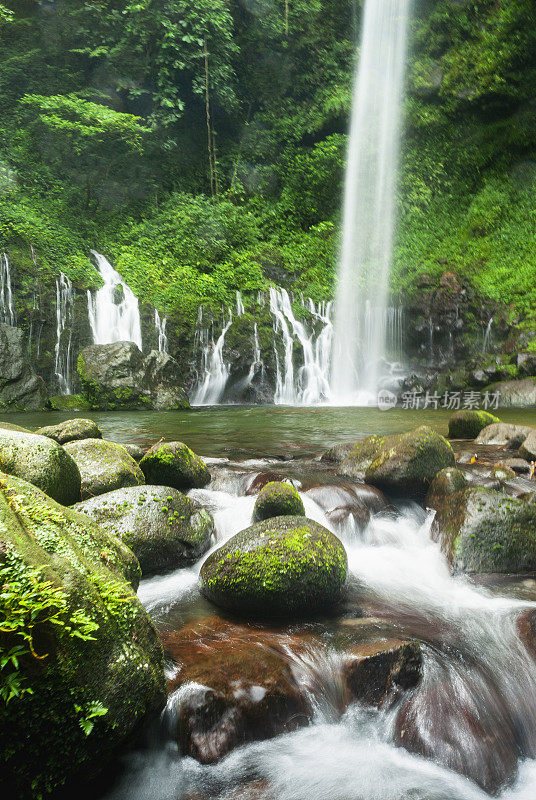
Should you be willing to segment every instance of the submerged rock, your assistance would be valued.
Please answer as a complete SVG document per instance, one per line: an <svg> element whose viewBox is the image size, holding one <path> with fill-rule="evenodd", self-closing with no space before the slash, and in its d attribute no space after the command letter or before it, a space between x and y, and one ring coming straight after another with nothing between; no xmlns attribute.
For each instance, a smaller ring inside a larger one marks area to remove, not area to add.
<svg viewBox="0 0 536 800"><path fill-rule="evenodd" d="M85 419L71 419L52 426L48 426L38 429L36 433L52 439L62 445L72 441L88 439L102 439L102 432L93 420Z"/></svg>
<svg viewBox="0 0 536 800"><path fill-rule="evenodd" d="M113 344L99 345L92 345L84 349L78 358L78 371L84 394L91 404L92 408L105 409L139 409L172 410L186 409L190 407L185 391L181 386L181 374L177 362L167 354L153 351L145 358L134 342L118 342Z"/></svg>
<svg viewBox="0 0 536 800"><path fill-rule="evenodd" d="M178 672L170 684L171 695L168 710L173 732L183 753L205 764L217 761L235 747L250 741L266 739L293 730L308 723L312 713L305 688L300 680L290 653L304 647L298 638L222 621L217 617L212 617L190 624L180 632L162 634L165 651L176 661Z"/></svg>
<svg viewBox="0 0 536 800"><path fill-rule="evenodd" d="M492 489L477 487L442 495L436 492L428 498L430 506L436 510L436 521L442 548L453 566L457 570L474 573L518 573L536 570L536 507L524 500L514 499Z"/></svg>
<svg viewBox="0 0 536 800"><path fill-rule="evenodd" d="M481 430L494 423L500 423L500 420L495 416L485 411L471 410L460 410L453 415L449 420L449 437L455 439L473 439L477 437Z"/></svg>
<svg viewBox="0 0 536 800"><path fill-rule="evenodd" d="M169 487L145 486L137 486L115 490L75 505L75 509L97 521L104 529L116 535L132 549L139 561L144 575L174 569L192 564L209 549L214 526L211 515L177 490Z"/></svg>
<svg viewBox="0 0 536 800"><path fill-rule="evenodd" d="M67 444L65 448L75 461L80 471L82 481L81 490L81 499L86 499L124 487L141 485L145 482L143 473L136 462L121 445L97 439L86 439Z"/></svg>
<svg viewBox="0 0 536 800"><path fill-rule="evenodd" d="M158 485L170 486L180 490L188 490L194 488L202 488L210 482L210 473L204 461L182 442L158 443L148 451L140 462L140 467L148 483Z"/></svg>
<svg viewBox="0 0 536 800"><path fill-rule="evenodd" d="M388 493L397 495L401 494L416 497L426 494L430 484L439 471L455 464L454 452L446 439L425 425L413 431L398 435L383 437L373 436L357 444L338 469L341 474L354 478L364 475L365 481Z"/></svg>
<svg viewBox="0 0 536 800"><path fill-rule="evenodd" d="M298 491L290 483L276 482L268 482L260 492L256 500L253 512L252 521L259 522L273 517L286 516L305 516L305 511L303 502Z"/></svg>
<svg viewBox="0 0 536 800"><path fill-rule="evenodd" d="M304 517L279 517L255 524L233 537L207 558L201 570L200 583L202 593L217 605L246 615L277 616L310 615L328 609L340 599L347 575L347 558L345 550L340 540L324 527Z"/></svg>
<svg viewBox="0 0 536 800"><path fill-rule="evenodd" d="M97 773L128 740L148 714L161 708L164 700L163 657L156 633L131 584L137 585L139 566L133 554L119 539L105 532L89 518L57 504L32 485L9 475L0 475L0 618L17 622L11 629L0 633L3 653L13 651L18 657L3 666L0 684L0 755L3 787L12 797L33 798L49 794L69 779Z"/></svg>
<svg viewBox="0 0 536 800"><path fill-rule="evenodd" d="M0 324L0 410L5 411L34 411L46 409L48 402L48 396L44 380L35 373L28 359L25 335L22 329Z"/></svg>
<svg viewBox="0 0 536 800"><path fill-rule="evenodd" d="M505 446L511 449L517 449L526 439L534 429L528 426L515 425L504 423L495 423L488 426L481 431L476 440L476 444L489 445Z"/></svg>
<svg viewBox="0 0 536 800"><path fill-rule="evenodd" d="M0 470L29 482L41 489L47 495L63 505L70 505L80 499L81 479L80 472L77 465L69 453L56 442L46 437L18 431L10 431L0 429Z"/></svg>

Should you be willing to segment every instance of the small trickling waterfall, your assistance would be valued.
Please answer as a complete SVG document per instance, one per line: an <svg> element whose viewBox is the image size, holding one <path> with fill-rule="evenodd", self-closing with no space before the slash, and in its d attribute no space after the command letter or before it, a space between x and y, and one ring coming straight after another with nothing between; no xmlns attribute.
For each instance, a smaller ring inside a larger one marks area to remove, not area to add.
<svg viewBox="0 0 536 800"><path fill-rule="evenodd" d="M245 312L245 310L241 295L241 294L238 290L236 293L236 307L237 305L236 312L237 316L242 316Z"/></svg>
<svg viewBox="0 0 536 800"><path fill-rule="evenodd" d="M493 317L489 320L484 332L482 350L483 355L489 352L491 348L492 342L492 328L494 320Z"/></svg>
<svg viewBox="0 0 536 800"><path fill-rule="evenodd" d="M142 339L139 307L138 300L130 288L102 254L92 251L96 263L104 284L94 295L88 291L88 313L94 344L107 344L123 341L132 341L142 350Z"/></svg>
<svg viewBox="0 0 536 800"><path fill-rule="evenodd" d="M9 259L7 253L0 254L0 322L12 326L16 326L16 317L13 300Z"/></svg>
<svg viewBox="0 0 536 800"><path fill-rule="evenodd" d="M304 324L295 318L288 292L283 289L270 288L270 310L274 319L274 332L281 335L283 347L281 348L277 335L274 340L274 346L276 365L276 384L274 398L274 404L297 405L311 405L327 400L329 396L329 376L332 334L333 330L330 315L330 305L314 307L313 301L309 301L309 311L321 324L320 332L315 337L315 332L308 332ZM294 351L295 342L302 350L301 366L296 370L294 364Z"/></svg>
<svg viewBox="0 0 536 800"><path fill-rule="evenodd" d="M155 307L154 316L155 328L158 339L158 348L159 352L168 353L167 321L166 317L161 318L157 309Z"/></svg>
<svg viewBox="0 0 536 800"><path fill-rule="evenodd" d="M225 362L223 353L226 335L233 320L233 315L229 308L227 320L224 324L221 334L215 342L211 335L211 325L204 326L202 308L199 309L198 324L196 334L196 345L201 351L201 367L199 380L191 398L194 405L215 405L221 401L230 374L230 364Z"/></svg>
<svg viewBox="0 0 536 800"><path fill-rule="evenodd" d="M355 82L345 189L343 233L335 308L331 394L333 401L345 405L375 403L385 354L386 330L384 324L387 301L395 216L395 193L398 156L399 125L403 83L410 0L366 0L360 56Z"/></svg>
<svg viewBox="0 0 536 800"><path fill-rule="evenodd" d="M60 395L72 394L72 343L74 312L74 292L71 282L64 274L60 272L60 278L56 280L56 336L54 373Z"/></svg>

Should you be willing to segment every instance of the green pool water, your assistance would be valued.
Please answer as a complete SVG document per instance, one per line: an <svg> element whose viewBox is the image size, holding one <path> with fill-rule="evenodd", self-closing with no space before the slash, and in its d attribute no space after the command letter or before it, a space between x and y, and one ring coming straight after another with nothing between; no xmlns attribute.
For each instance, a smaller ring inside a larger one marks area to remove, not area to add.
<svg viewBox="0 0 536 800"><path fill-rule="evenodd" d="M452 412L440 410L404 410L399 408L383 412L375 408L344 407L218 406L200 408L186 412L57 412L5 414L0 419L33 429L46 425L51 425L71 417L90 417L97 422L106 438L122 442L130 442L146 445L162 439L183 441L203 456L242 458L255 457L294 457L319 454L333 444L374 434L398 433L426 424L445 435L447 431L449 418ZM498 412L502 421L536 426L536 409L508 409Z"/></svg>

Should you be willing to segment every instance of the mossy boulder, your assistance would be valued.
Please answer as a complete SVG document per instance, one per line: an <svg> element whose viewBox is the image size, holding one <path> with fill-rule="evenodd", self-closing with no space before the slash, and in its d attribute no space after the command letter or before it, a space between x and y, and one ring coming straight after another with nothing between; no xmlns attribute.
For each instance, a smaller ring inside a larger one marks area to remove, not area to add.
<svg viewBox="0 0 536 800"><path fill-rule="evenodd" d="M56 395L51 397L49 401L52 409L58 411L87 411L91 409L91 404L88 399L81 394L76 394L74 395Z"/></svg>
<svg viewBox="0 0 536 800"><path fill-rule="evenodd" d="M245 615L289 617L314 614L326 610L340 599L347 575L347 558L345 550L338 538L324 527L301 516L290 517L282 516L257 523L233 537L208 557L202 567L200 577L201 592L216 605Z"/></svg>
<svg viewBox="0 0 536 800"><path fill-rule="evenodd" d="M436 510L436 523L441 546L455 570L473 573L522 573L536 570L536 507L524 500L512 498L492 489L479 487L473 488L468 487L452 494L436 494L430 498L430 506Z"/></svg>
<svg viewBox="0 0 536 800"><path fill-rule="evenodd" d="M211 515L177 490L169 487L147 486L136 486L116 490L77 504L75 509L97 521L104 529L116 535L133 550L139 561L144 575L182 567L192 564L209 549L214 526Z"/></svg>
<svg viewBox="0 0 536 800"><path fill-rule="evenodd" d="M452 495L466 488L468 484L467 479L461 470L453 467L449 467L442 470L438 473L432 482L426 500L427 505L434 507L439 499Z"/></svg>
<svg viewBox="0 0 536 800"><path fill-rule="evenodd" d="M81 477L77 464L66 450L56 442L46 437L18 431L0 430L0 470L32 483L56 501L68 506L80 499Z"/></svg>
<svg viewBox="0 0 536 800"><path fill-rule="evenodd" d="M0 422L0 430L15 431L26 433L32 433L32 431L26 428L10 423L4 422Z"/></svg>
<svg viewBox="0 0 536 800"><path fill-rule="evenodd" d="M376 457L385 443L393 437L383 437L376 435L365 438L354 443L350 446L349 444L341 445L337 448L333 448L322 457L322 460L330 461L340 463L338 473L359 481L363 481L367 468Z"/></svg>
<svg viewBox="0 0 536 800"><path fill-rule="evenodd" d="M156 444L148 451L140 462L140 467L148 484L168 486L181 490L188 490L194 488L202 488L210 482L210 473L204 461L182 442L171 442Z"/></svg>
<svg viewBox="0 0 536 800"><path fill-rule="evenodd" d="M35 432L38 434L50 438L63 445L73 441L88 439L102 439L102 432L93 420L79 418L64 421L56 425L42 427Z"/></svg>
<svg viewBox="0 0 536 800"><path fill-rule="evenodd" d="M259 522L273 517L284 516L305 516L305 511L303 503L298 491L290 484L281 482L269 482L260 492L256 500L252 517L252 522Z"/></svg>
<svg viewBox="0 0 536 800"><path fill-rule="evenodd" d="M455 439L475 439L483 429L489 425L500 422L499 418L485 411L475 410L460 410L453 415L449 420L449 437Z"/></svg>
<svg viewBox="0 0 536 800"><path fill-rule="evenodd" d="M0 673L0 769L5 796L21 798L40 798L60 788L68 779L97 774L138 728L148 714L159 710L165 700L162 651L151 622L134 593L131 581L137 582L140 567L130 549L85 516L57 504L30 483L0 473L0 619L10 621L10 627L2 626L0 648L3 654L12 652L17 657L7 661Z"/></svg>
<svg viewBox="0 0 536 800"><path fill-rule="evenodd" d="M80 471L81 479L81 499L87 499L119 488L142 485L145 481L143 473L137 463L121 445L97 439L86 439L68 443L65 448L75 461Z"/></svg>
<svg viewBox="0 0 536 800"><path fill-rule="evenodd" d="M352 452L339 467L339 473L356 478L364 472L365 481L390 494L420 497L426 493L432 481L440 470L455 465L455 457L451 446L446 439L427 426L423 426L415 430L399 435L383 437L370 437L357 444Z"/></svg>

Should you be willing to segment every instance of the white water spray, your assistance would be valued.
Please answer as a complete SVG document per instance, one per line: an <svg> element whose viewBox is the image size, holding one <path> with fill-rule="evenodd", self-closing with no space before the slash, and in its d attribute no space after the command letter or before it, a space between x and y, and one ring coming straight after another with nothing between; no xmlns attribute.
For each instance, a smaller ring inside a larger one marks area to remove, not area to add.
<svg viewBox="0 0 536 800"><path fill-rule="evenodd" d="M168 353L167 321L166 317L161 318L157 309L155 307L154 316L155 328L158 339L158 348L159 352Z"/></svg>
<svg viewBox="0 0 536 800"><path fill-rule="evenodd" d="M366 0L361 51L354 89L353 105L345 189L343 235L335 310L331 391L333 400L341 404L357 405L376 402L381 364L384 357L386 333L384 324L392 253L399 129L410 0Z"/></svg>
<svg viewBox="0 0 536 800"><path fill-rule="evenodd" d="M142 350L141 326L138 300L130 288L124 281L120 274L116 272L106 258L95 251L91 251L104 283L103 287L96 292L94 296L88 290L88 306L89 318L94 344L108 344L123 341L132 341Z"/></svg>
<svg viewBox="0 0 536 800"><path fill-rule="evenodd" d="M228 318L219 337L216 342L210 335L209 327L203 327L202 309L200 307L198 319L198 345L201 349L202 355L201 374L200 379L192 399L193 405L214 405L220 403L229 377L230 365L224 361L224 352L225 338L233 320L232 311L228 310Z"/></svg>
<svg viewBox="0 0 536 800"><path fill-rule="evenodd" d="M74 311L74 292L70 279L60 272L60 278L56 280L56 336L54 372L60 394L66 395L72 393L72 342Z"/></svg>
<svg viewBox="0 0 536 800"><path fill-rule="evenodd" d="M4 252L0 257L0 322L10 326L16 326L16 316L14 307L11 280L9 256Z"/></svg>

